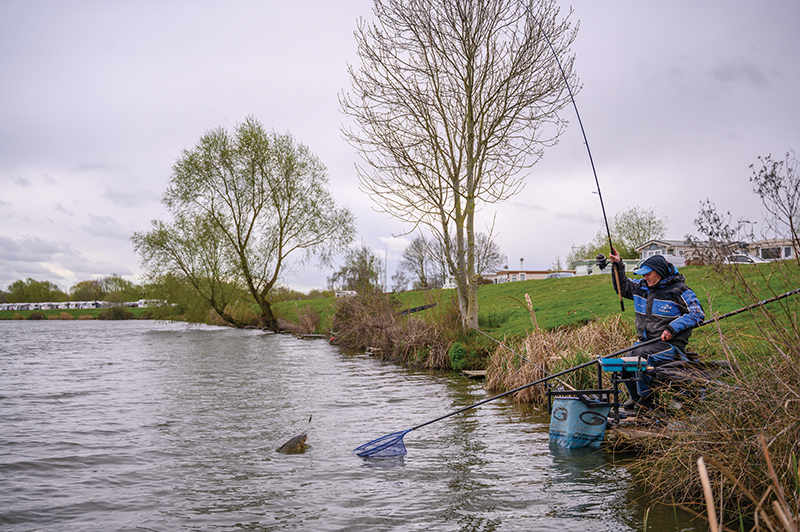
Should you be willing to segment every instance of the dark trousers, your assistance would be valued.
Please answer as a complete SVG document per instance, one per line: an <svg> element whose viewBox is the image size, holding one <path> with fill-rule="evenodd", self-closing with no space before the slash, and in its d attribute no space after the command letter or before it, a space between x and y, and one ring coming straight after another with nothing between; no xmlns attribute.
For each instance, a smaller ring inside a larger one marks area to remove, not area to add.
<svg viewBox="0 0 800 532"><path fill-rule="evenodd" d="M689 360L681 349L667 342L660 341L653 344L646 345L632 350L629 356L639 356L648 361L648 365L655 367L660 365L679 360ZM651 395L652 391L651 387L652 381L651 377L642 372L640 380L624 382L632 399L638 402L646 399ZM622 377L626 379L634 376L634 372L622 371Z"/></svg>

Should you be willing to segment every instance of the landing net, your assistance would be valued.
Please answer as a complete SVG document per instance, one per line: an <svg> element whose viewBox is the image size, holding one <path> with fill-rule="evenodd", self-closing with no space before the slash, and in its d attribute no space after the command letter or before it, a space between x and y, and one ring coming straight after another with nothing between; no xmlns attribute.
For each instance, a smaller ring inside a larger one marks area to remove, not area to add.
<svg viewBox="0 0 800 532"><path fill-rule="evenodd" d="M405 430L386 435L362 445L353 450L354 454L363 457L390 457L403 456L407 454L403 439L404 435L410 430Z"/></svg>

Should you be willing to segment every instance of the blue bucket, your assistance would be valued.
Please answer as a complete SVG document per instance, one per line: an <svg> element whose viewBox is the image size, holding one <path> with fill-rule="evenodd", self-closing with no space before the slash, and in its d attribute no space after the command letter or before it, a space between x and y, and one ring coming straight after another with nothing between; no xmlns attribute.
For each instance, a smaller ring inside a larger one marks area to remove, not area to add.
<svg viewBox="0 0 800 532"><path fill-rule="evenodd" d="M589 447L597 450L603 442L607 423L607 418L612 406L606 405L599 406L593 405L588 407L581 399L574 397L561 397L554 398L551 416L549 433L550 441L554 442L563 447L572 449L574 448Z"/></svg>

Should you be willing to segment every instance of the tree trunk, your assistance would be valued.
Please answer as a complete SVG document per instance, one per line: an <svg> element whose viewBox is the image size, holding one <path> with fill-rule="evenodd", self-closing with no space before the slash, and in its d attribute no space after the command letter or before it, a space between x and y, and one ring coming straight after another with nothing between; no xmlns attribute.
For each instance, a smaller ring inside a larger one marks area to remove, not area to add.
<svg viewBox="0 0 800 532"><path fill-rule="evenodd" d="M270 330L274 332L279 332L279 328L277 319L272 311L270 304L264 297L260 297L257 302L261 309L261 328Z"/></svg>
<svg viewBox="0 0 800 532"><path fill-rule="evenodd" d="M462 313L462 318L467 328L478 328L478 316L477 285L475 267L475 240L474 225L477 181L476 154L477 148L474 100L474 67L473 62L475 56L470 56L467 63L466 92L466 188L465 214L467 243L466 248L466 287L467 291L466 312Z"/></svg>

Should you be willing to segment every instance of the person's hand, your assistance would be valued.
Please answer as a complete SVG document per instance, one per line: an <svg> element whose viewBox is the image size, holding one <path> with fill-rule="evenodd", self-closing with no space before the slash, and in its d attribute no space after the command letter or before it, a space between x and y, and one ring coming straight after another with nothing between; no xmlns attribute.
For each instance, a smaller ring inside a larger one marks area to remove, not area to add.
<svg viewBox="0 0 800 532"><path fill-rule="evenodd" d="M673 337L672 333L670 333L670 331L665 329L662 333L661 338L662 341L668 341L672 339Z"/></svg>
<svg viewBox="0 0 800 532"><path fill-rule="evenodd" d="M614 263L617 263L621 261L621 260L620 256L616 250L612 249L609 255L609 260Z"/></svg>

